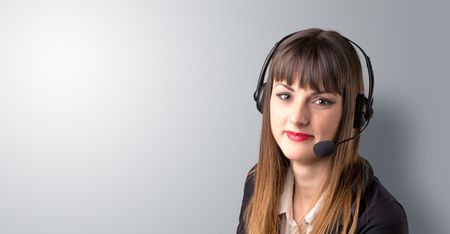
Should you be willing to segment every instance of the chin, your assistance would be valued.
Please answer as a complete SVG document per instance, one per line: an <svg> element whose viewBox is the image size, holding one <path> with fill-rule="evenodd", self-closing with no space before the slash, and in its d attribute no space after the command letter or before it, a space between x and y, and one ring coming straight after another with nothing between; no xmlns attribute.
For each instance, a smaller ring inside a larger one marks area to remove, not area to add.
<svg viewBox="0 0 450 234"><path fill-rule="evenodd" d="M302 151L304 150L295 150L291 149L289 150L285 149L284 151L282 148L282 151L285 157L292 161L309 161L317 158L311 148L311 150Z"/></svg>

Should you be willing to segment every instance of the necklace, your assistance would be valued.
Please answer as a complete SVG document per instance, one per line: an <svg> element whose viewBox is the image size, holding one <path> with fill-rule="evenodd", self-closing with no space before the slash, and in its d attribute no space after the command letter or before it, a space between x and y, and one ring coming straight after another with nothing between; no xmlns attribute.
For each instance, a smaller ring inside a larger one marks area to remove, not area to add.
<svg viewBox="0 0 450 234"><path fill-rule="evenodd" d="M316 206L318 201L315 202L317 203L311 206L301 219L296 219L294 218L295 221L299 227L299 228L304 229L310 228L311 224L312 226L312 222L311 220L307 221L307 217L310 212L315 212ZM313 216L315 215L313 214L312 214ZM310 214L309 216L311 216Z"/></svg>
<svg viewBox="0 0 450 234"><path fill-rule="evenodd" d="M303 222L306 226L310 226L311 224L311 222L307 222L305 217L303 220Z"/></svg>
<svg viewBox="0 0 450 234"><path fill-rule="evenodd" d="M310 228L311 224L311 223L306 221L306 218L303 218L302 220L298 222L296 220L298 231L298 233L308 233L308 231L306 231Z"/></svg>

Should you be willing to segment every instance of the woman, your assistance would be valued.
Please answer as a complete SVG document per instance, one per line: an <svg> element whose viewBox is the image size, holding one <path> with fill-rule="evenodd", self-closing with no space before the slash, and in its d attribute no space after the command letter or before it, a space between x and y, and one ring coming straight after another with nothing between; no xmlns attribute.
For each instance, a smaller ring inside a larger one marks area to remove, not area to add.
<svg viewBox="0 0 450 234"><path fill-rule="evenodd" d="M365 99L361 65L357 54L352 44L361 48L336 32L317 29L309 29L288 35L275 45L265 62L255 96L258 108L263 114L259 161L249 173L246 181L237 233L262 234L283 233L408 233L406 213L400 203L384 188L373 174L371 167L358 153L359 135L366 126L371 116L373 77L369 58L365 55L370 78L369 97ZM270 67L267 84L263 82L265 71L270 61Z"/></svg>

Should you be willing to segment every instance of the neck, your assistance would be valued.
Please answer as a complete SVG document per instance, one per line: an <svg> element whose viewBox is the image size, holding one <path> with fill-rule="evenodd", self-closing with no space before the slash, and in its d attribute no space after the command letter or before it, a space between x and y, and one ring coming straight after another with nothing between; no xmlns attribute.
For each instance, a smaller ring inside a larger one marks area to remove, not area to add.
<svg viewBox="0 0 450 234"><path fill-rule="evenodd" d="M294 177L295 182L294 185L293 203L294 209L294 216L299 217L303 217L314 205L320 197L322 193L329 174L331 162L331 157L326 157L311 163L306 164L301 162L295 161L291 161L291 167Z"/></svg>

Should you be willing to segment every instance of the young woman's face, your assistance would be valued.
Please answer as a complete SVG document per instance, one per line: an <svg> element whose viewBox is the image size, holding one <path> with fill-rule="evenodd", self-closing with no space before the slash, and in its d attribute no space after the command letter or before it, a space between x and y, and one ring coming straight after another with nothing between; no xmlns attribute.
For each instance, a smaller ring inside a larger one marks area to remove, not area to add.
<svg viewBox="0 0 450 234"><path fill-rule="evenodd" d="M321 141L330 140L334 140L338 129L342 113L342 97L338 94L323 92L300 88L298 84L294 83L290 86L283 82L274 82L270 103L270 120L272 133L277 143L286 157L291 160L302 161L314 160L316 157L313 150L313 145Z"/></svg>

